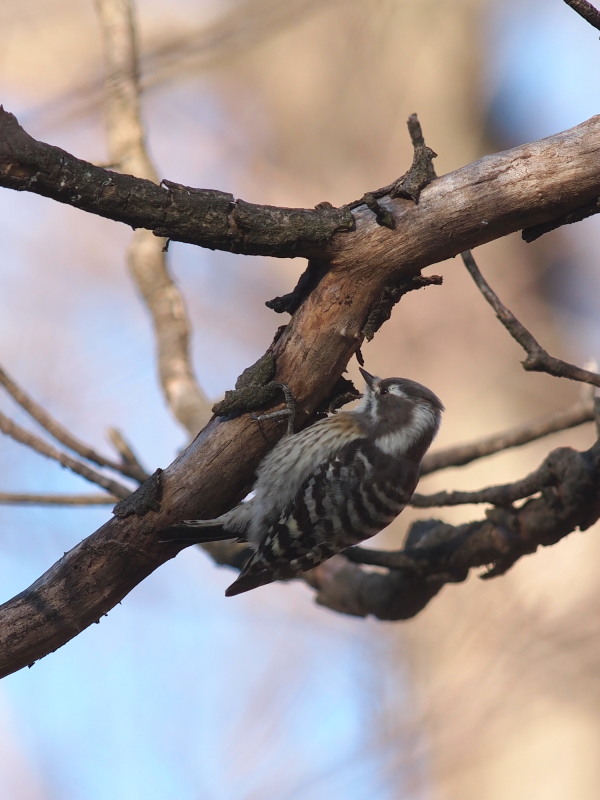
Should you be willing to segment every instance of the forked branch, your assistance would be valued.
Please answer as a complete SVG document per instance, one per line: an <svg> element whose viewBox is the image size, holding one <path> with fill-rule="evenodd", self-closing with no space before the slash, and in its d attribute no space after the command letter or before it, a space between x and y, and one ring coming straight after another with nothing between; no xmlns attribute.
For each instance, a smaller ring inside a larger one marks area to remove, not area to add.
<svg viewBox="0 0 600 800"><path fill-rule="evenodd" d="M116 462L109 458L102 455L72 434L65 426L60 423L25 391L4 369L0 366L0 384L19 406L51 436L58 442L84 459L102 467L106 467L138 481L144 481L148 476L129 448L129 458ZM37 441L38 437L32 437Z"/></svg>
<svg viewBox="0 0 600 800"><path fill-rule="evenodd" d="M378 203L393 215L394 227L380 225L366 205L349 211L248 208L221 197L211 198L184 188L171 191L142 180L104 171L28 137L10 115L0 114L0 184L37 192L96 213L180 239L239 252L318 256L322 267L319 279L268 351L275 366L274 381L287 384L296 399L299 419L303 419L328 397L341 372L362 343L370 314L390 288L417 275L421 269L509 232L556 218L568 210L584 205L600 194L600 116L558 136L491 156L430 182L420 193L418 205L405 198L378 197ZM105 614L145 577L178 552L178 546L162 543L156 532L184 518L211 518L236 503L246 492L260 458L282 434L286 425L269 420L259 426L245 414L232 419L215 419L160 476L162 503L142 516L115 517L74 548L33 585L0 608L0 675L9 673L54 650ZM361 594L363 606L384 617L383 605ZM325 597L328 571L336 562L319 573L320 600ZM310 233L298 222L310 219L323 233ZM499 537L502 525L492 527L492 537ZM351 226L331 221L351 218ZM536 206L531 198L543 198Z"/></svg>
<svg viewBox="0 0 600 800"><path fill-rule="evenodd" d="M124 498L131 494L131 489L106 476L65 452L54 447L39 437L23 428L0 411L0 432L18 442L25 445L40 454L57 462L62 466L105 489L113 495L120 498Z"/></svg>

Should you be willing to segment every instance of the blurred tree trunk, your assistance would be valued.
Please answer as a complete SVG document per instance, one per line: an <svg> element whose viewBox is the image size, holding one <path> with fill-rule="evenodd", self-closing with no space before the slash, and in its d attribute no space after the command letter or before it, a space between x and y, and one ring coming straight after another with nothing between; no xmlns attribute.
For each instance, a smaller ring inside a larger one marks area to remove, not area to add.
<svg viewBox="0 0 600 800"><path fill-rule="evenodd" d="M310 10L296 25L243 56L243 68L234 61L221 74L221 87L231 121L230 135L240 151L248 127L263 132L245 165L245 192L251 195L261 186L261 202L311 206L324 199L338 204L388 182L408 168L411 156L404 120L416 110L428 143L439 155L435 165L439 175L473 160L494 147L481 138L485 127L483 1L382 3L333 3ZM408 661L435 784L428 796L453 800L513 800L593 797L600 780L600 720L596 682L598 647L584 633L599 633L591 610L599 595L592 565L598 561L598 541L588 535L569 539L517 567L500 581L449 588L416 620L403 627L380 628L376 634L386 641L390 661ZM553 409L574 398L579 389L520 371L516 349L479 298L457 262L446 273L444 292L429 291L400 305L392 319L364 351L368 368L375 373L409 375L433 387L453 387L442 397L448 408L441 442L469 440ZM560 331L538 286L546 244L527 246L515 235L482 248L479 261L494 286L551 351L564 354ZM485 485L524 475L540 461L548 447L543 443L452 474L433 479L426 489ZM398 692L395 706L388 703L379 745L394 752L406 719L406 697ZM408 521L404 515L389 536L396 546ZM469 519L467 510L443 513L454 522ZM568 442L585 447L585 435L569 434ZM405 753L397 752L397 774L406 769ZM462 313L467 298L471 304L468 317Z"/></svg>

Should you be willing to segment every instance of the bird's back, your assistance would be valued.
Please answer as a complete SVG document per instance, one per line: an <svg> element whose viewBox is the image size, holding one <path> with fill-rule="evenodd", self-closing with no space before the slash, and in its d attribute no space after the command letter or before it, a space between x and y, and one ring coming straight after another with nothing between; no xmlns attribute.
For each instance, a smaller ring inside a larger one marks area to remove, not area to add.
<svg viewBox="0 0 600 800"><path fill-rule="evenodd" d="M227 591L228 595L239 593L275 580L290 579L307 570L315 567L339 551L373 536L388 525L402 510L410 498L418 480L418 465L405 458L392 456L375 447L367 436L355 437L313 467L293 495L287 494L276 515L262 517L263 529L257 533L257 549L237 579ZM272 511L273 503L267 507Z"/></svg>

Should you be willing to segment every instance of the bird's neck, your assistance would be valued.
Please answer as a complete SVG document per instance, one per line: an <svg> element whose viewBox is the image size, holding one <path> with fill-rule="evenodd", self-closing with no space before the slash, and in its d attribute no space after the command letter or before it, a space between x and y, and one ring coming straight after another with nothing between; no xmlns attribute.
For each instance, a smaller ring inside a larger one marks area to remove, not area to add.
<svg viewBox="0 0 600 800"><path fill-rule="evenodd" d="M374 444L383 452L395 458L406 457L420 461L426 451L429 447L438 429L440 420L438 415L431 409L425 406L419 405L412 408L406 420L395 420L391 419L378 422L374 437Z"/></svg>

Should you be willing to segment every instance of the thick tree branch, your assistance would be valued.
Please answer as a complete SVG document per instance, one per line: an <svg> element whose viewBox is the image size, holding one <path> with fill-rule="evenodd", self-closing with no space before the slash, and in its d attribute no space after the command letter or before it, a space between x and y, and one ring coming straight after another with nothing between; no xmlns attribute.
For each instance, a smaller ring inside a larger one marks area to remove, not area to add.
<svg viewBox="0 0 600 800"><path fill-rule="evenodd" d="M546 223L595 201L600 192L600 115L556 136L486 157L466 167L432 181L421 193L418 206L406 199L378 198L378 204L393 213L394 230L377 225L373 213L363 206L352 213L346 208L290 209L248 204L224 192L191 188L163 181L163 185L106 170L78 159L60 149L34 140L22 129L12 115L0 109L0 185L11 189L31 191L73 206L178 241L245 254L336 259L341 252L352 250L355 256L385 257L407 263L407 235L413 240L412 259L413 271L514 231ZM425 236L437 246L422 257L422 240Z"/></svg>
<svg viewBox="0 0 600 800"><path fill-rule="evenodd" d="M276 250L279 256L318 253L331 263L270 349L276 370L273 380L288 384L297 402L299 422L328 396L348 361L362 343L366 320L389 288L416 275L420 269L506 233L556 217L569 208L585 204L600 193L600 116L560 135L487 158L433 181L422 190L418 205L407 199L379 199L394 215L395 229L379 226L366 206L354 211L355 230L308 240L298 235L297 219L322 219L322 211L301 211L298 218L276 209L258 209L242 237L229 223L230 200L217 208L193 202L193 193L183 189L165 203L167 191L147 182L98 170L46 145L35 143L5 115L0 116L0 182L13 188L37 188L38 192L110 217L157 230L159 217L171 225L170 236L181 223L181 208L186 207L188 230L200 231L194 241L250 253ZM259 460L286 428L285 421L257 423L246 414L230 420L215 419L161 475L162 503L159 511L112 519L68 553L27 590L0 607L0 675L7 674L56 649L107 612L152 571L178 553L178 545L160 543L159 530L182 519L215 516L244 496ZM83 191L83 202L73 194L74 184Z"/></svg>
<svg viewBox="0 0 600 800"><path fill-rule="evenodd" d="M234 195L216 190L195 189L165 180L159 185L149 180L120 174L78 159L59 148L36 141L21 128L15 118L0 106L0 186L21 191L30 191L91 213L124 223L134 228L144 228L152 231L158 236L211 248L252 255L267 255L289 257L320 252L323 243L337 231L350 228L353 224L352 215L348 211L334 209L308 210L261 206L234 199Z"/></svg>
<svg viewBox="0 0 600 800"><path fill-rule="evenodd" d="M195 378L191 362L189 342L190 326L183 296L170 274L167 263L165 240L142 228L135 231L127 253L128 266L139 291L151 315L155 336L160 383L168 406L177 420L183 425L191 436L195 435L210 417L210 403ZM140 110L138 66L133 11L129 0L95 0L102 27L106 66L106 95L107 133L110 160L119 170L151 181L158 184L159 180L146 148Z"/></svg>

